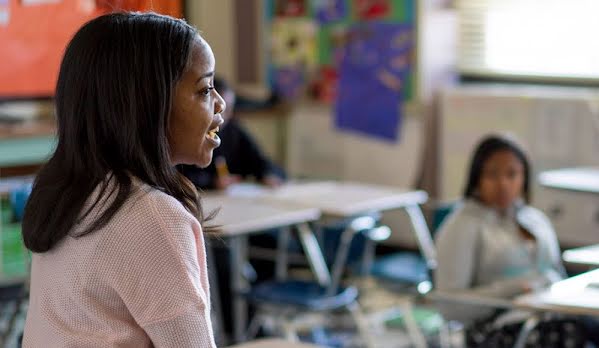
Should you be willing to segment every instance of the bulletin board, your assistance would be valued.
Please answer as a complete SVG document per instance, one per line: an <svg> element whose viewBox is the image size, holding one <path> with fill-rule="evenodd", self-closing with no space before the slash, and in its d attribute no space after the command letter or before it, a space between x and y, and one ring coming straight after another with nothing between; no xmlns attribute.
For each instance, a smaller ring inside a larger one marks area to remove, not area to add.
<svg viewBox="0 0 599 348"><path fill-rule="evenodd" d="M53 97L61 59L67 44L77 30L86 22L105 13L122 10L133 11L152 11L177 17L182 17L182 0L0 0L0 99L27 98L44 98Z"/></svg>
<svg viewBox="0 0 599 348"><path fill-rule="evenodd" d="M273 90L284 99L294 101L308 97L333 105L335 127L341 130L385 141L395 142L399 141L405 103L414 100L417 80L415 70L417 0L269 0L266 17L270 25L271 40L270 83Z"/></svg>
<svg viewBox="0 0 599 348"><path fill-rule="evenodd" d="M338 85L339 71L345 46L357 36L369 30L376 30L382 34L391 33L390 27L397 24L408 33L415 43L417 9L416 0L267 0L266 19L270 26L271 40L270 44L271 50L269 72L270 85L284 98L293 99L306 93L310 96L325 102L332 102L335 98ZM406 67L401 75L403 101L411 101L415 95L415 54L415 44L410 46L405 55L407 62L403 62ZM378 45L386 45L382 40Z"/></svg>

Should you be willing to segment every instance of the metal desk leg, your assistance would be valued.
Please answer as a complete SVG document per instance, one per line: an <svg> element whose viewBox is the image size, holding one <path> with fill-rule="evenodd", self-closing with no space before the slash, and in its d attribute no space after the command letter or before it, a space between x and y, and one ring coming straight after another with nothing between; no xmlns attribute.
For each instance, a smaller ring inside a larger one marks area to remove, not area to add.
<svg viewBox="0 0 599 348"><path fill-rule="evenodd" d="M540 321L540 319L538 315L533 315L532 317L528 318L524 324L523 325L517 338L514 348L523 348L526 346L526 342L529 336L533 329L537 326Z"/></svg>
<svg viewBox="0 0 599 348"><path fill-rule="evenodd" d="M247 251L247 236L237 236L230 239L231 283L233 294L233 326L234 340L237 342L242 342L245 338L245 332L247 324L247 312L248 308L245 300L241 294L248 289L248 283L244 278L242 272L244 265L248 262Z"/></svg>
<svg viewBox="0 0 599 348"><path fill-rule="evenodd" d="M320 285L327 286L331 283L331 276L327 267L323 254L314 234L306 222L298 225L297 224L298 234L312 271L315 275Z"/></svg>
<svg viewBox="0 0 599 348"><path fill-rule="evenodd" d="M277 280L284 280L287 278L288 260L288 251L290 236L291 234L290 227L285 227L278 233L277 240L277 247L276 266L276 270L275 272Z"/></svg>
<svg viewBox="0 0 599 348"><path fill-rule="evenodd" d="M419 248L427 263L428 268L432 270L436 268L437 262L434 243L430 231L423 215L422 211L418 205L412 205L405 207L405 212L407 212L415 232Z"/></svg>

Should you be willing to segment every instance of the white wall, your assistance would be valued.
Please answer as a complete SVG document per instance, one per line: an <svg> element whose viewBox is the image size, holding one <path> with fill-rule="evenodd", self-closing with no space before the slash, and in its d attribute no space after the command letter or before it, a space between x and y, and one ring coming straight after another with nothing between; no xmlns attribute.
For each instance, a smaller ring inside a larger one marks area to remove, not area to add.
<svg viewBox="0 0 599 348"><path fill-rule="evenodd" d="M186 2L186 18L189 23L195 26L210 45L214 53L217 62L216 69L218 74L229 81L235 81L235 57L237 53L235 45L234 25L234 0L192 0Z"/></svg>
<svg viewBox="0 0 599 348"><path fill-rule="evenodd" d="M295 107L290 117L288 159L290 174L295 177L322 179L335 179L380 184L406 188L413 188L420 167L423 145L423 116L414 113L403 116L398 142L388 142L341 131L334 127L332 106L313 103L302 103ZM384 215L384 222L394 230L390 243L414 246L413 235L409 221L403 212L389 212Z"/></svg>

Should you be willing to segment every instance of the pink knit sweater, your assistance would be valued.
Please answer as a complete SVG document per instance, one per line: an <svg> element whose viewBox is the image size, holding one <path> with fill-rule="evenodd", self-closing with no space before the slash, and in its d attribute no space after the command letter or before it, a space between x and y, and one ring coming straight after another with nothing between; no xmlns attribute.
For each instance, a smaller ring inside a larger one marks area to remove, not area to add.
<svg viewBox="0 0 599 348"><path fill-rule="evenodd" d="M30 302L25 327L23 347L215 347L210 317L210 302L204 242L200 224L175 198L134 180L135 191L108 224L100 230L78 238L67 237L49 252L33 255ZM86 228L102 210L102 206L93 209L91 214L74 228L73 235Z"/></svg>

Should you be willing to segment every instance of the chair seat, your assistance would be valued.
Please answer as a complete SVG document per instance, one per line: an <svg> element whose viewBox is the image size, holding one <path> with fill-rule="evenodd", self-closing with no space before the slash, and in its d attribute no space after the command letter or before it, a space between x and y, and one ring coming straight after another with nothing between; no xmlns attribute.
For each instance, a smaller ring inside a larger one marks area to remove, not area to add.
<svg viewBox="0 0 599 348"><path fill-rule="evenodd" d="M272 305L293 306L301 309L317 311L330 310L344 307L354 302L358 296L358 290L354 287L340 288L334 295L326 295L326 288L314 282L293 280L291 281L269 281L258 284L252 287L245 295L249 302L254 302L267 303Z"/></svg>
<svg viewBox="0 0 599 348"><path fill-rule="evenodd" d="M424 259L419 254L410 252L401 252L378 258L374 262L371 269L371 274L376 277L392 282L406 283L416 285L422 282L430 280L427 265Z"/></svg>

